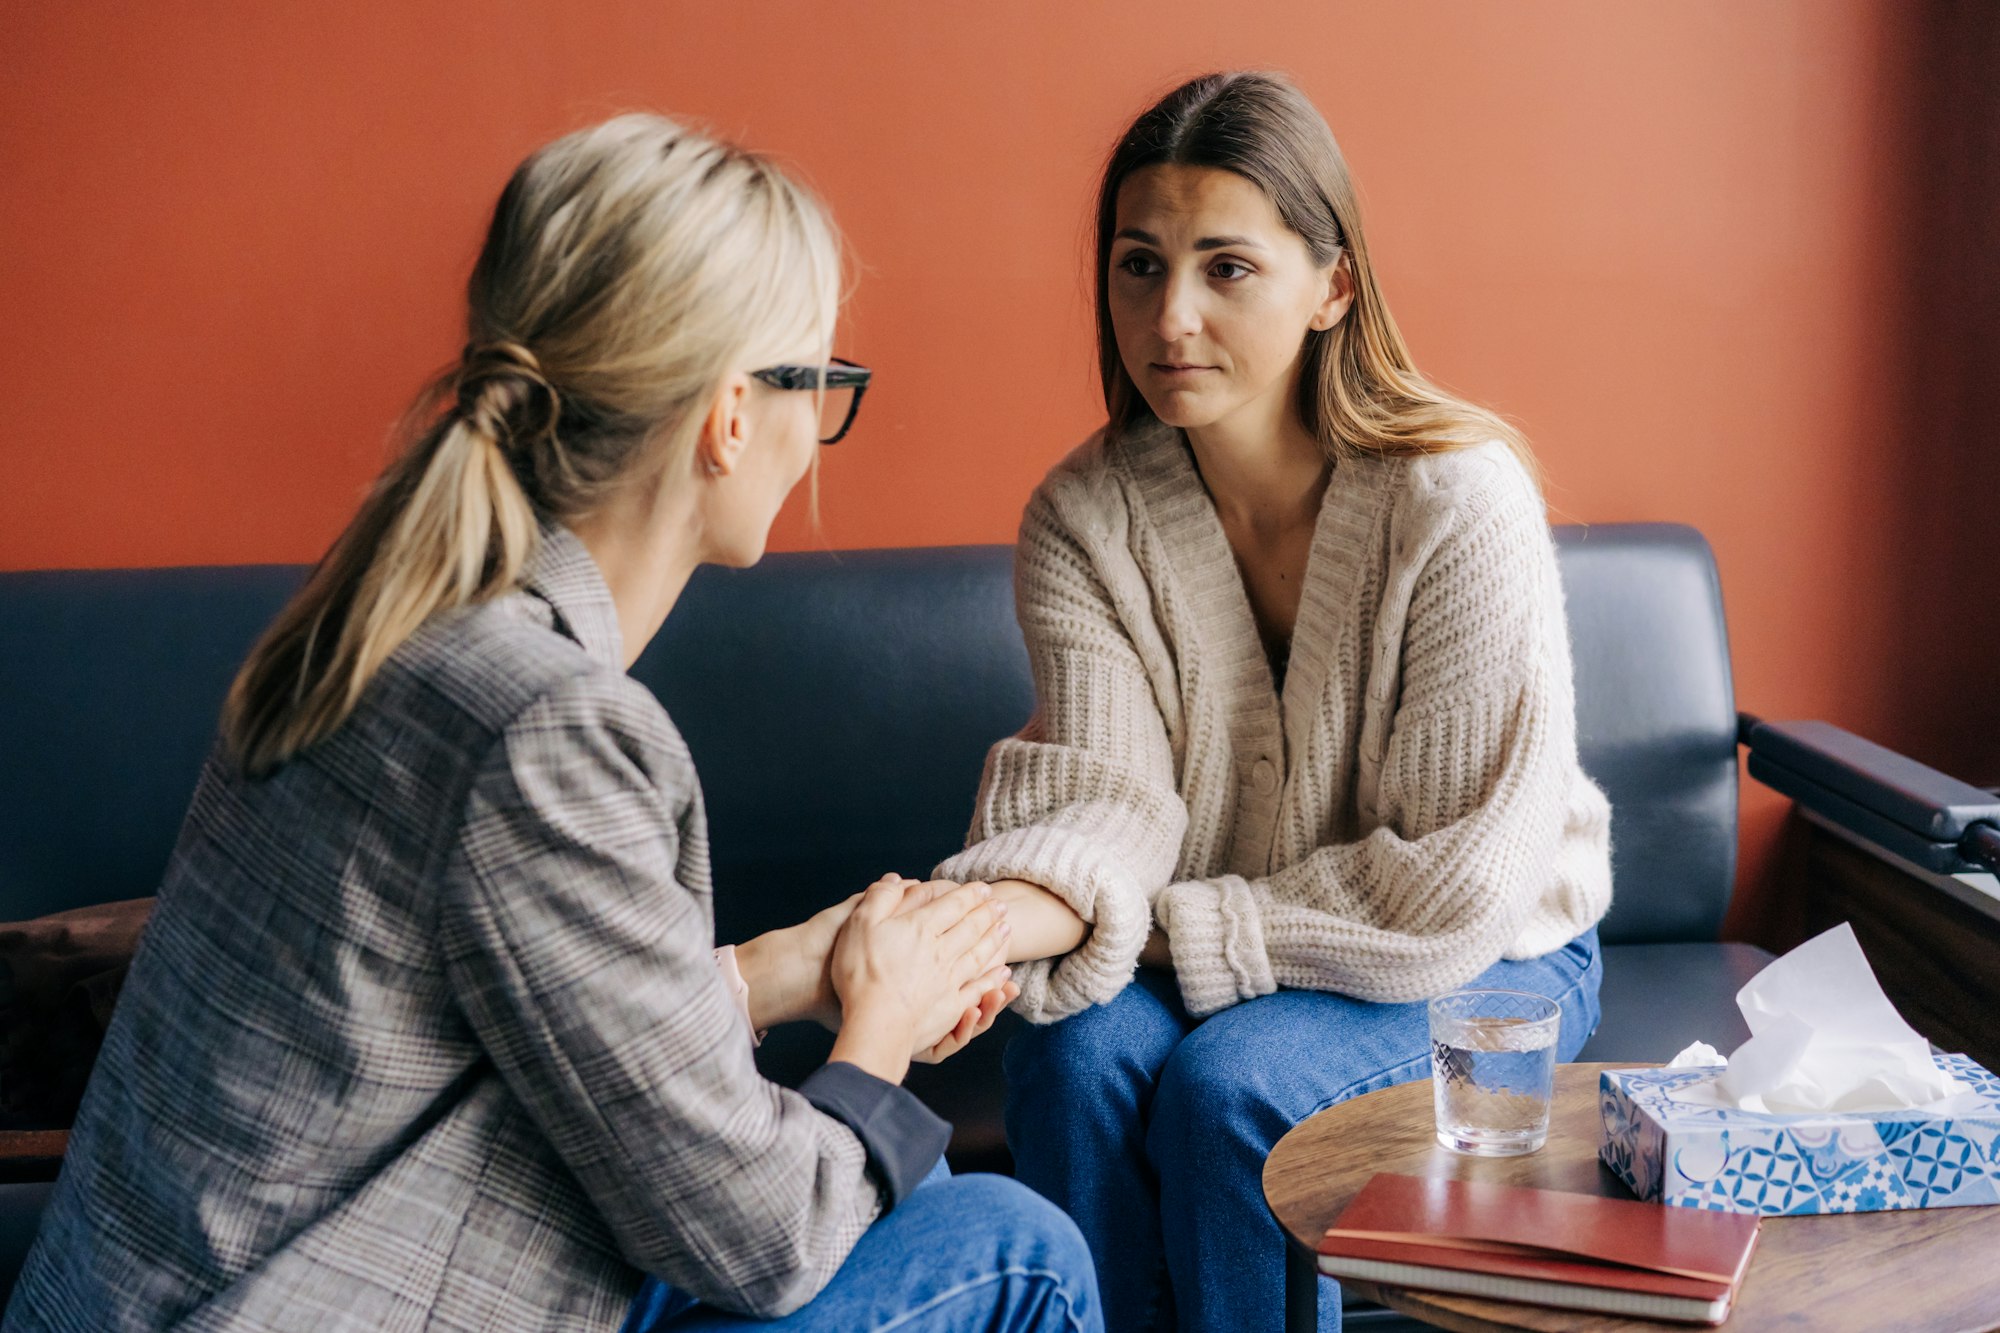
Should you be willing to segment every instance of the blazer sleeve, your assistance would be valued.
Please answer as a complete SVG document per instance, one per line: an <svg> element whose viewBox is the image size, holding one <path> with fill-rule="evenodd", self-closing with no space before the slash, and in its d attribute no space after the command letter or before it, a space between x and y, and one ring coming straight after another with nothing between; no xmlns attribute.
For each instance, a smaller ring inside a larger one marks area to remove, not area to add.
<svg viewBox="0 0 2000 1333"><path fill-rule="evenodd" d="M1156 901L1189 1011L1200 1015L1283 986L1334 991L1384 1003L1417 1000L1462 986L1499 960L1555 884L1569 916L1593 921L1608 901L1608 805L1576 764L1573 690L1559 576L1540 498L1525 478L1496 470L1497 481L1468 494L1425 538L1431 551L1416 569L1400 651L1400 687L1383 732L1361 736L1359 802L1365 832L1355 841L1327 845L1265 879L1226 876L1175 883Z"/></svg>
<svg viewBox="0 0 2000 1333"><path fill-rule="evenodd" d="M999 742L989 753L966 849L936 868L940 877L961 881L1016 878L1044 886L1065 900L1090 926L1084 942L1067 956L1014 967L1021 994L1014 1007L1033 1022L1050 1022L1115 997L1129 980L1152 922L1148 900L1171 879L1186 826L1186 807L1178 795L1171 744L1148 672L1082 534L1090 521L1062 511L1046 485L1026 510L1017 550L1016 605L1035 683L1037 711L1022 733ZM1112 523L1116 508L1099 504L1088 519Z"/></svg>
<svg viewBox="0 0 2000 1333"><path fill-rule="evenodd" d="M450 986L497 1069L596 1206L629 1262L708 1303L760 1318L785 1314L810 1300L833 1274L883 1205L862 1142L847 1125L758 1074L745 1021L714 966L707 886L683 883L683 842L700 836L694 771L678 734L644 689L624 679L584 673L540 697L506 727L472 780L459 837L444 876L440 928Z"/></svg>

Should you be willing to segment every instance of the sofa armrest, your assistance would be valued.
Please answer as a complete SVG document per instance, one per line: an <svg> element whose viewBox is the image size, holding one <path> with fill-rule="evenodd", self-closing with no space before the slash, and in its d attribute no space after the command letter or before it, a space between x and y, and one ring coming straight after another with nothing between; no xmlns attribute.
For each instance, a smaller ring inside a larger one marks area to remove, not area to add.
<svg viewBox="0 0 2000 1333"><path fill-rule="evenodd" d="M67 1148L68 1130L12 1130L0 1132L0 1184L11 1184L54 1181Z"/></svg>
<svg viewBox="0 0 2000 1333"><path fill-rule="evenodd" d="M2000 870L2000 798L1828 723L1818 721L1768 722L1746 716L1739 736L1749 751L1749 775L1787 796L1804 809L1856 837L1935 874L1954 875L1977 870Z"/></svg>
<svg viewBox="0 0 2000 1333"><path fill-rule="evenodd" d="M1798 925L1807 938L1844 921L1852 926L1887 996L1916 1030L1944 1049L1961 1051L1990 1068L2000 1068L2000 1039L1990 1018L2000 1004L2000 885L1991 871L2000 867L2000 798L1822 721L1769 723L1745 715L1739 732L1753 777L1791 798L1806 821L1796 878Z"/></svg>

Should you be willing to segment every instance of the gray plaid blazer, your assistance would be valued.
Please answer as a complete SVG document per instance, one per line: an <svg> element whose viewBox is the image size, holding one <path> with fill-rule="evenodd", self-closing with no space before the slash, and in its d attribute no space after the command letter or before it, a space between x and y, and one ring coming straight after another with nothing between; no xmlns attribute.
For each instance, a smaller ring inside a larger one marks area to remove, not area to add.
<svg viewBox="0 0 2000 1333"><path fill-rule="evenodd" d="M790 1311L816 1294L884 1204L862 1140L842 1121L758 1076L747 1027L712 963L713 920L703 807L687 747L652 694L626 676L610 592L580 541L548 528L526 592L434 618L390 659L342 728L262 781L247 781L212 757L203 774L81 1110L65 1169L5 1319L4 1331L306 1333L311 1330L615 1330L647 1272L712 1305L763 1316Z"/></svg>

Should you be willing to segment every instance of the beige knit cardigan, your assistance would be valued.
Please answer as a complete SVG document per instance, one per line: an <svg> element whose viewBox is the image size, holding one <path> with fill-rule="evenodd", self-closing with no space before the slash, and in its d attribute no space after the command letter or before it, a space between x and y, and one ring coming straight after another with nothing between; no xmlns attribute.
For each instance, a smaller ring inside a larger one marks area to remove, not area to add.
<svg viewBox="0 0 2000 1333"><path fill-rule="evenodd" d="M1108 445L1094 436L1053 470L1027 506L1017 549L1017 603L1039 701L1028 727L990 751L966 848L936 870L951 880L1019 878L1049 887L1091 924L1085 943L1065 957L1016 967L1021 1013L1045 1023L1113 998L1129 980L1153 920L1166 931L1184 1000L1197 1016L1285 987L1335 991L1375 1001L1415 1001L1468 983L1500 958L1533 958L1559 947L1601 918L1610 903L1609 804L1577 763L1571 660L1555 554L1539 492L1501 443L1422 457L1344 462L1335 470L1318 515L1281 695L1276 689L1233 554L1182 434L1156 425Z"/></svg>

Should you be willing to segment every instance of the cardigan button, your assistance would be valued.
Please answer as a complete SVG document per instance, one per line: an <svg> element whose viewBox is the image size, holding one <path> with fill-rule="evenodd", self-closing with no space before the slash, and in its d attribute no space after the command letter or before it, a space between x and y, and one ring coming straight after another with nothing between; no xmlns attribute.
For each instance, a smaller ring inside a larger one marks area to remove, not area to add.
<svg viewBox="0 0 2000 1333"><path fill-rule="evenodd" d="M1252 782L1256 791L1267 796L1275 792L1278 785L1278 776L1275 764L1268 758L1259 758L1252 768Z"/></svg>

